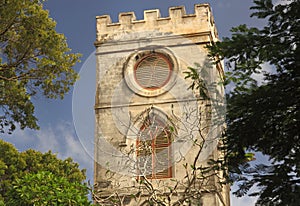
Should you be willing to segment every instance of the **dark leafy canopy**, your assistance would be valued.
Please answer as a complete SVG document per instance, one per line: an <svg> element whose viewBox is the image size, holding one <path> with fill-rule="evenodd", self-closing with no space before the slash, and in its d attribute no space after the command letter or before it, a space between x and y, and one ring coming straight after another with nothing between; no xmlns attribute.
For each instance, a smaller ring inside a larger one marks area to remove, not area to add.
<svg viewBox="0 0 300 206"><path fill-rule="evenodd" d="M28 150L24 152L19 153L13 145L0 140L0 204L13 205L88 205L89 203L87 196L88 189L83 182L85 179L85 170L79 170L79 165L70 158L63 160L58 159L52 152L43 153L32 150ZM54 201L69 201L72 203L61 202L61 204L55 204Z"/></svg>
<svg viewBox="0 0 300 206"><path fill-rule="evenodd" d="M232 29L232 37L223 40L210 47L211 55L220 59L225 59L228 70L226 83L235 82L235 88L230 94L227 102L228 106L226 144L228 151L228 159L233 178L240 183L240 188L235 194L244 196L253 185L259 186L258 191L251 194L260 196L256 205L299 205L300 199L300 142L299 138L300 130L300 49L299 45L300 39L300 0L289 1L286 5L274 6L271 0L255 0L252 9L254 10L253 17L267 19L268 23L263 29L248 28L245 24ZM270 157L270 164L252 166L244 162L245 153L250 150L260 152ZM262 84L258 85L253 77L254 72L264 76ZM271 70L264 71L261 66L264 63L269 63Z"/></svg>
<svg viewBox="0 0 300 206"><path fill-rule="evenodd" d="M30 98L39 93L43 94L48 98L63 98L65 93L69 91L71 85L73 85L77 77L76 73L72 68L78 60L79 55L70 53L70 50L67 45L66 40L63 34L59 34L55 30L56 23L48 16L48 11L43 10L42 4L40 0L0 0L0 99L0 132L12 132L15 128L15 123L19 123L22 129L26 127L34 129L38 129L37 120L34 114L34 107Z"/></svg>

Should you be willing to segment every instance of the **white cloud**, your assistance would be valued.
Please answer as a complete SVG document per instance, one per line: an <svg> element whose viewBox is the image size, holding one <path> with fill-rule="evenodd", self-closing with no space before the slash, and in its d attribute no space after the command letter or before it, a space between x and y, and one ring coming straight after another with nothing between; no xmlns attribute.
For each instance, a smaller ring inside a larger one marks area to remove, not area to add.
<svg viewBox="0 0 300 206"><path fill-rule="evenodd" d="M233 195L231 195L231 206L254 206L257 199L256 197L247 197L249 196L239 197L239 198Z"/></svg>
<svg viewBox="0 0 300 206"><path fill-rule="evenodd" d="M262 69L260 73L255 73L250 76L255 79L257 81L258 85L261 85L264 81L264 77L263 72L272 73L270 74L275 73L275 69L273 65L270 65L269 63L265 63L261 65Z"/></svg>
<svg viewBox="0 0 300 206"><path fill-rule="evenodd" d="M86 151L77 137L74 128L72 124L67 122L61 122L54 125L49 125L46 127L42 127L40 131L24 130L17 129L12 135L8 136L4 136L3 140L13 143L19 151L23 151L28 149L32 149L44 152L51 150L52 152L57 154L58 158L63 159L70 157L79 164L81 168L87 168L87 179L92 180L93 174L93 157L90 157Z"/></svg>
<svg viewBox="0 0 300 206"><path fill-rule="evenodd" d="M258 197L251 197L246 195L242 197L238 197L234 196L231 192L230 200L231 202L231 206L255 206L255 202L257 201ZM250 194L260 189L255 186L254 186L249 190L248 194ZM236 183L231 186L231 190L232 192L237 190L238 187Z"/></svg>
<svg viewBox="0 0 300 206"><path fill-rule="evenodd" d="M293 1L295 0L274 0L273 5L276 6L280 4L282 5L289 4Z"/></svg>

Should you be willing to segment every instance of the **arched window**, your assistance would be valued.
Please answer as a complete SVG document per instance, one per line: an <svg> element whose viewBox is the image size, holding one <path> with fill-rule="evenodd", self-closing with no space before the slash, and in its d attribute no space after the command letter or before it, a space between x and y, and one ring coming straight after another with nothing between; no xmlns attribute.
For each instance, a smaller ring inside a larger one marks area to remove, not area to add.
<svg viewBox="0 0 300 206"><path fill-rule="evenodd" d="M157 115L152 114L147 116L143 123L140 129L137 140L137 162L138 172L139 176L144 176L151 179L168 178L172 177L172 156L171 150L172 134L170 130L170 126L161 118Z"/></svg>

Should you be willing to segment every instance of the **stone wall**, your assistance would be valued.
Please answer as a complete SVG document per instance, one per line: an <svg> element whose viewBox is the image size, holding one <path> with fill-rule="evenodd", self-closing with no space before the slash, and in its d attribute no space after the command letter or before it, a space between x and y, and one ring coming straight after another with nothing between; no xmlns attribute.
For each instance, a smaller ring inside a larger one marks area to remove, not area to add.
<svg viewBox="0 0 300 206"><path fill-rule="evenodd" d="M186 14L184 7L173 7L169 9L169 17L160 17L159 10L144 10L144 20L136 20L133 12L119 13L119 22L113 24L109 16L97 16L97 38L95 43L97 60L97 73L95 105L95 167L94 180L98 194L107 197L116 192L124 196L140 191L146 192L138 186L138 179L134 162L136 154L135 150L136 140L133 136L138 135L138 119L144 112L149 110L162 111L177 130L172 147L172 152L174 159L172 177L180 182L184 179L185 171L182 165L186 163L190 164L194 159L198 148L191 144L183 144L183 136L191 135L193 141L198 138L197 134L200 124L202 135L207 136L217 132L209 130L213 118L210 113L212 109L210 101L206 100L196 92L188 89L192 82L185 78L188 67L202 69L202 76L205 81L206 85L216 85L222 78L223 73L222 65L212 65L207 57L206 45L217 40L217 33L212 14L208 4L195 5L195 14ZM166 54L172 59L174 66L171 78L172 82L166 86L153 91L138 87L132 80L132 71L131 66L139 55L143 56L144 52ZM218 189L219 193L207 193L202 200L207 205L229 205L228 190L217 186L218 179L212 178L202 190L210 191ZM209 158L217 158L220 154L213 148L204 150L200 156L200 165L206 166ZM174 187L176 183L170 179L149 180L163 192L167 192L169 187ZM195 122L187 130L187 124L184 120L187 114L195 117L188 117ZM223 89L220 87L210 90L210 97L214 96L216 91L223 93ZM129 205L138 205L130 200L126 200ZM218 128L218 132L222 129Z"/></svg>

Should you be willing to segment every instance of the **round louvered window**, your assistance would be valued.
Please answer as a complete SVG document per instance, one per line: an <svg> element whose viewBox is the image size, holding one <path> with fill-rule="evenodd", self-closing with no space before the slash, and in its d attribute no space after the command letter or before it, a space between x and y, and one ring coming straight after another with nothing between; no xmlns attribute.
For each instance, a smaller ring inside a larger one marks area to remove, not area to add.
<svg viewBox="0 0 300 206"><path fill-rule="evenodd" d="M173 86L175 84L178 70L178 64L176 59L172 52L165 48L160 48L155 50L144 50L138 51L130 55L126 63L124 69L124 78L127 85L132 91L139 95L148 97L152 97L160 95L170 90Z"/></svg>
<svg viewBox="0 0 300 206"><path fill-rule="evenodd" d="M171 75L172 69L172 65L168 58L163 55L159 54L150 54L140 59L142 60L138 61L135 67L134 76L135 74L135 79L140 86L145 89L151 90L158 89L164 86L169 80Z"/></svg>

